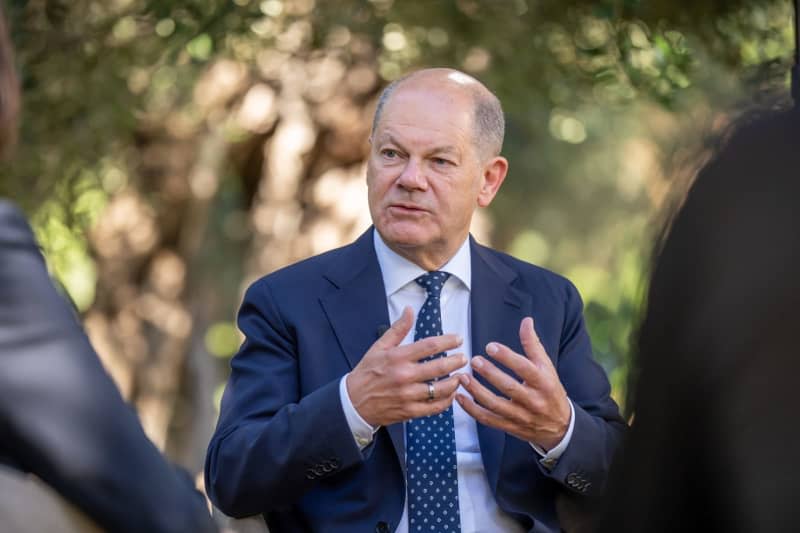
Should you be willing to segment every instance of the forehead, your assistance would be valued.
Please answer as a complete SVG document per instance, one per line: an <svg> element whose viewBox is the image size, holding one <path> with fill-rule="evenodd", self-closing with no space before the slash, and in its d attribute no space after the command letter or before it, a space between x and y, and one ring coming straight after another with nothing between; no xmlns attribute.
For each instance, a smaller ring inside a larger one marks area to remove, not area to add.
<svg viewBox="0 0 800 533"><path fill-rule="evenodd" d="M473 141L474 105L470 96L462 92L445 87L402 86L397 88L386 103L376 128L375 136L378 141L387 136L397 137L426 143L459 144Z"/></svg>

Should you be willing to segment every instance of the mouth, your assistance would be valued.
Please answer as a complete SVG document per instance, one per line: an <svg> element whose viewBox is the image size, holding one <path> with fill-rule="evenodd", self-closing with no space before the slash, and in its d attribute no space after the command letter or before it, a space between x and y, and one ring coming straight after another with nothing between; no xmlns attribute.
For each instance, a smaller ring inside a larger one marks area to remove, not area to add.
<svg viewBox="0 0 800 533"><path fill-rule="evenodd" d="M397 213L406 214L420 214L428 211L421 207L414 204L402 203L394 203L389 205L389 209Z"/></svg>

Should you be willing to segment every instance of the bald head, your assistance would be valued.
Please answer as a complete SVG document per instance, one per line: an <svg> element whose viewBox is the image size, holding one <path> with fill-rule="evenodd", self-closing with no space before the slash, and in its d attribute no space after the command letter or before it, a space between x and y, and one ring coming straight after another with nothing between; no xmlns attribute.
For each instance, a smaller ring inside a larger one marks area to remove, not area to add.
<svg viewBox="0 0 800 533"><path fill-rule="evenodd" d="M383 109L394 93L401 89L417 89L449 92L455 97L468 97L473 103L473 122L475 146L479 155L483 158L493 157L500 154L503 142L505 125L502 107L497 97L478 80L457 70L446 68L433 68L413 72L389 84L380 95L373 120L372 131L374 135L380 121Z"/></svg>

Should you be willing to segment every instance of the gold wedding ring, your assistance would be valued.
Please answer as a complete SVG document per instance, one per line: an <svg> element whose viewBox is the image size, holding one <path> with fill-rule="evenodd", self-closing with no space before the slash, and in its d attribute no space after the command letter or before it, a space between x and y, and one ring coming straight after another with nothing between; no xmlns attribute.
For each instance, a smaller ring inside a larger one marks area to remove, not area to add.
<svg viewBox="0 0 800 533"><path fill-rule="evenodd" d="M429 402L434 400L435 398L435 389L433 383L429 382L427 382L428 390L428 400Z"/></svg>

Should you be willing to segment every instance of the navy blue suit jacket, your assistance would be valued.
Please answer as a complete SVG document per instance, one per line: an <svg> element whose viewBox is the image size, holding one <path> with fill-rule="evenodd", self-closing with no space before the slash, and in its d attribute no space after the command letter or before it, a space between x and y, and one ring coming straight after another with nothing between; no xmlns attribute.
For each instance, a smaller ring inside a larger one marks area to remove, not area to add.
<svg viewBox="0 0 800 533"><path fill-rule="evenodd" d="M235 517L263 513L272 533L302 531L348 532L359 531L394 531L402 515L405 495L405 471L403 424L380 428L371 446L360 452L348 427L339 397L339 379L356 365L389 321L384 287L370 229L351 245L308 259L259 279L247 290L239 315L239 326L247 338L232 362L232 372L223 397L220 418L206 457L206 481L209 497L224 512ZM528 443L489 427L478 424L479 442L489 483L499 505L532 532L558 531L554 500L559 491L594 494L603 486L612 456L625 425L610 394L610 386L602 369L592 360L590 343L582 317L582 303L573 285L564 278L471 241L472 282L471 295L472 345L477 352L490 341L499 341L523 354L518 335L520 321L526 316L535 317L537 331L575 408L575 425L571 443L551 472L539 463L540 458Z"/></svg>
<svg viewBox="0 0 800 533"><path fill-rule="evenodd" d="M172 467L146 437L134 411L125 403L110 376L106 373L80 325L77 316L51 283L44 261L30 228L21 213L8 202L0 200L0 374L0 462L22 471L34 473L109 532L211 532L216 530L202 495L194 489L192 480L187 474Z"/></svg>

